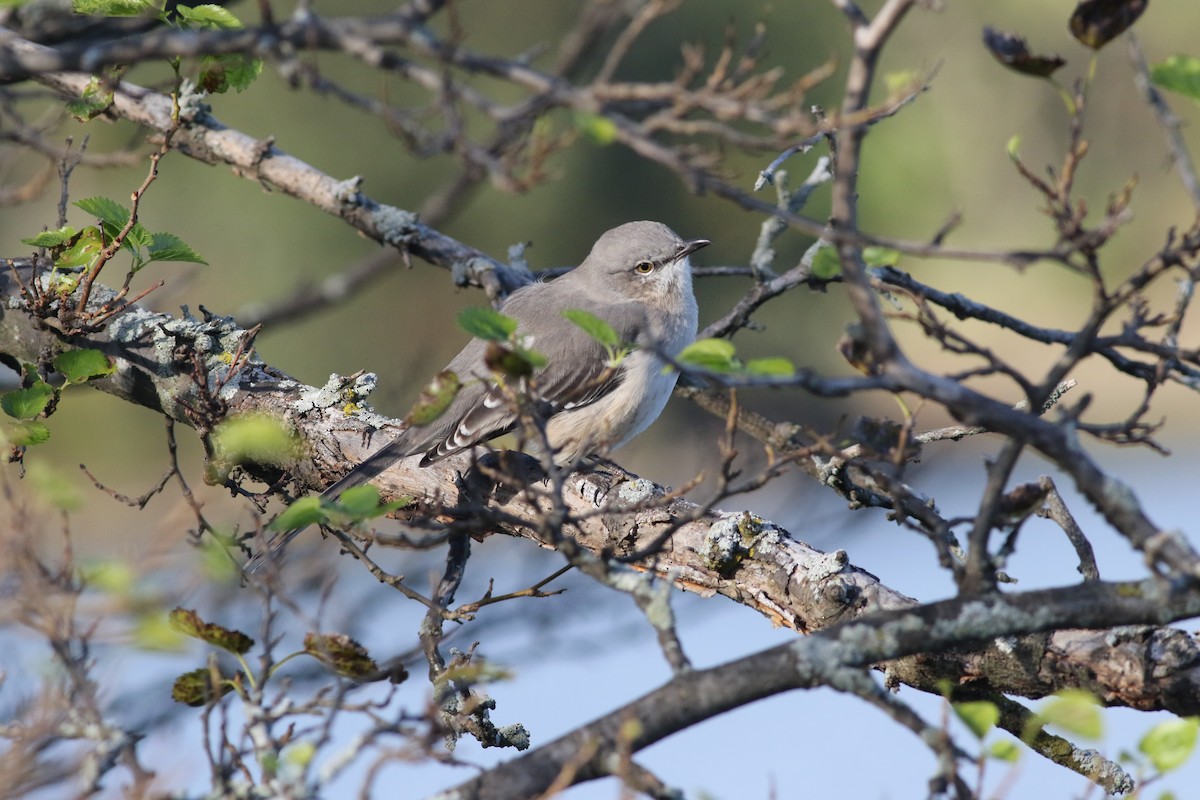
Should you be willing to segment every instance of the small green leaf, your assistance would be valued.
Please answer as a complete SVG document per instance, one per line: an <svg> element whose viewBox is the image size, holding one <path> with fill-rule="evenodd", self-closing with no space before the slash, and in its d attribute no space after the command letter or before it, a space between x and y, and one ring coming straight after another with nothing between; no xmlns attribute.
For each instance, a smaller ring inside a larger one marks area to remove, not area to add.
<svg viewBox="0 0 1200 800"><path fill-rule="evenodd" d="M203 4L191 7L182 5L175 7L179 17L189 23L189 27L219 29L236 29L244 27L241 21L225 8L214 4Z"/></svg>
<svg viewBox="0 0 1200 800"><path fill-rule="evenodd" d="M1087 691L1075 689L1068 689L1056 694L1035 716L1044 724L1052 724L1076 736L1096 740L1103 736L1103 721L1097 699Z"/></svg>
<svg viewBox="0 0 1200 800"><path fill-rule="evenodd" d="M136 574L126 561L115 559L107 559L84 564L81 570L83 580L89 588L119 596L129 596L136 583Z"/></svg>
<svg viewBox="0 0 1200 800"><path fill-rule="evenodd" d="M211 435L213 450L213 460L217 469L226 469L243 463L264 464L285 467L294 462L299 449L299 437L281 420L265 413L248 413L227 418L218 424Z"/></svg>
<svg viewBox="0 0 1200 800"><path fill-rule="evenodd" d="M883 79L889 96L893 97L911 92L922 84L923 73L915 69L903 69L897 71L885 73Z"/></svg>
<svg viewBox="0 0 1200 800"><path fill-rule="evenodd" d="M1013 134L1009 139L1006 145L1006 150L1009 157L1015 161L1019 160L1019 149L1022 140L1020 134Z"/></svg>
<svg viewBox="0 0 1200 800"><path fill-rule="evenodd" d="M1196 717L1168 719L1156 725L1147 732L1139 742L1138 749L1149 757L1155 768L1162 774L1175 769L1182 765L1189 759L1196 747L1198 729L1200 729L1200 718Z"/></svg>
<svg viewBox="0 0 1200 800"><path fill-rule="evenodd" d="M6 420L0 419L0 443L11 446L33 446L45 443L50 437L50 431L47 425L39 420Z"/></svg>
<svg viewBox="0 0 1200 800"><path fill-rule="evenodd" d="M103 352L93 349L82 349L68 351L61 353L53 359L53 367L71 383L82 383L88 380L109 375L115 371L115 366Z"/></svg>
<svg viewBox="0 0 1200 800"><path fill-rule="evenodd" d="M621 347L623 343L619 336L609 323L590 313L581 309L568 309L561 312L562 316L580 328L591 337L606 347L614 350Z"/></svg>
<svg viewBox="0 0 1200 800"><path fill-rule="evenodd" d="M169 233L154 233L147 247L147 261L174 261L207 264L205 260L189 246L177 237Z"/></svg>
<svg viewBox="0 0 1200 800"><path fill-rule="evenodd" d="M185 635L198 639L232 653L243 655L254 646L254 640L242 632L203 621L195 611L177 607L168 614L168 619L172 627Z"/></svg>
<svg viewBox="0 0 1200 800"><path fill-rule="evenodd" d="M818 249L813 257L811 269L813 276L821 280L830 280L841 274L841 260L835 247L826 246Z"/></svg>
<svg viewBox="0 0 1200 800"><path fill-rule="evenodd" d="M226 75L226 64L228 60L226 56L205 56L200 59L200 70L196 81L197 85L202 91L212 94L218 94L225 93L230 87L230 83Z"/></svg>
<svg viewBox="0 0 1200 800"><path fill-rule="evenodd" d="M992 743L987 752L988 757L998 760L1010 763L1017 762L1021 754L1021 750L1018 744L1010 739L1003 739Z"/></svg>
<svg viewBox="0 0 1200 800"><path fill-rule="evenodd" d="M1000 713L998 706L990 701L969 701L952 703L952 708L956 714L978 739L983 739L986 735L999 721Z"/></svg>
<svg viewBox="0 0 1200 800"><path fill-rule="evenodd" d="M337 507L352 516L369 513L380 507L380 495L378 489L369 483L346 490L338 497L336 503Z"/></svg>
<svg viewBox="0 0 1200 800"><path fill-rule="evenodd" d="M240 55L226 56L225 69L225 79L228 87L240 93L250 87L262 72L263 64L262 59L245 57Z"/></svg>
<svg viewBox="0 0 1200 800"><path fill-rule="evenodd" d="M237 562L232 556L231 551L238 550L237 537L229 533L214 531L211 535L203 537L199 547L199 559L198 564L201 568L204 576L211 584L227 584L240 583L244 576Z"/></svg>
<svg viewBox="0 0 1200 800"><path fill-rule="evenodd" d="M38 494L39 498L54 508L67 512L78 510L82 505L82 501L74 483L59 470L42 461L28 464L26 476Z"/></svg>
<svg viewBox="0 0 1200 800"><path fill-rule="evenodd" d="M585 112L576 112L573 117L576 127L598 144L604 146L610 145L616 140L617 132L616 124L609 118L596 114Z"/></svg>
<svg viewBox="0 0 1200 800"><path fill-rule="evenodd" d="M73 204L101 221L108 241L114 240L127 223L131 212L120 204L108 198L98 196L77 201ZM151 234L139 223L134 223L122 245L133 251L137 247L149 247L153 240Z"/></svg>
<svg viewBox="0 0 1200 800"><path fill-rule="evenodd" d="M353 639L343 634L325 634L307 633L304 642L304 651L342 676L353 678L365 678L373 676L379 672L377 665L363 646Z"/></svg>
<svg viewBox="0 0 1200 800"><path fill-rule="evenodd" d="M457 374L448 369L437 374L422 390L416 402L403 419L409 427L417 427L430 424L442 416L461 389L461 382Z"/></svg>
<svg viewBox="0 0 1200 800"><path fill-rule="evenodd" d="M77 234L76 230L70 226L64 226L56 231L44 231L33 237L21 239L22 243L36 247L45 248L56 247L68 244Z"/></svg>
<svg viewBox="0 0 1200 800"><path fill-rule="evenodd" d="M27 420L37 418L46 408L55 394L55 390L43 381L39 380L30 387L16 390L0 395L0 408L8 415L16 419Z"/></svg>
<svg viewBox="0 0 1200 800"><path fill-rule="evenodd" d="M334 510L350 518L351 522L356 522L382 516L407 506L413 502L413 497L403 496L392 502L382 503L378 490L373 485L365 484L346 490L333 505Z"/></svg>
<svg viewBox="0 0 1200 800"><path fill-rule="evenodd" d="M716 372L727 372L735 370L738 366L735 360L736 351L734 345L727 340L710 338L696 341L686 347L680 354L677 360L685 365Z"/></svg>
<svg viewBox="0 0 1200 800"><path fill-rule="evenodd" d="M517 330L518 321L489 308L473 306L462 309L456 317L457 324L468 333L477 338L489 341L505 341Z"/></svg>
<svg viewBox="0 0 1200 800"><path fill-rule="evenodd" d="M864 248L862 254L864 262L868 267L894 266L900 261L901 253L897 250L880 246L869 246Z"/></svg>
<svg viewBox="0 0 1200 800"><path fill-rule="evenodd" d="M1158 86L1184 95L1200 103L1200 57L1177 55L1172 55L1165 62L1151 66L1150 72L1152 80Z"/></svg>
<svg viewBox="0 0 1200 800"><path fill-rule="evenodd" d="M513 378L526 378L547 364L547 359L541 353L521 347L498 341L490 341L484 354L484 362L491 371Z"/></svg>
<svg viewBox="0 0 1200 800"><path fill-rule="evenodd" d="M96 77L92 77L78 97L66 103L65 110L73 117L80 122L86 122L105 112L112 105L114 97L113 92Z"/></svg>
<svg viewBox="0 0 1200 800"><path fill-rule="evenodd" d="M70 246L61 252L55 260L55 266L59 268L70 268L77 267L90 268L102 251L104 244L99 228L95 226L88 226L81 230Z"/></svg>
<svg viewBox="0 0 1200 800"><path fill-rule="evenodd" d="M169 619L163 616L160 611L142 613L136 620L133 631L133 640L135 645L141 649L146 650L168 652L180 652L186 649L188 638L177 628L171 624Z"/></svg>
<svg viewBox="0 0 1200 800"><path fill-rule="evenodd" d="M319 496L302 497L293 502L285 509L268 525L269 529L276 531L286 531L324 522L329 518L323 507Z"/></svg>
<svg viewBox="0 0 1200 800"><path fill-rule="evenodd" d="M96 196L77 201L72 204L91 216L119 230L128 221L130 213L124 206L108 198L100 196Z"/></svg>
<svg viewBox="0 0 1200 800"><path fill-rule="evenodd" d="M302 741L289 744L281 751L280 760L283 764L301 772L312 762L317 752L316 746L312 742Z"/></svg>
<svg viewBox="0 0 1200 800"><path fill-rule="evenodd" d="M791 377L795 375L796 369L794 365L789 359L781 357L768 357L764 358L750 359L746 364L746 371L751 374L769 377Z"/></svg>
<svg viewBox="0 0 1200 800"><path fill-rule="evenodd" d="M174 701L193 707L201 707L219 699L233 690L231 680L222 675L214 675L214 670L207 668L199 668L179 676L173 684L171 695ZM214 686L214 676L217 680Z"/></svg>

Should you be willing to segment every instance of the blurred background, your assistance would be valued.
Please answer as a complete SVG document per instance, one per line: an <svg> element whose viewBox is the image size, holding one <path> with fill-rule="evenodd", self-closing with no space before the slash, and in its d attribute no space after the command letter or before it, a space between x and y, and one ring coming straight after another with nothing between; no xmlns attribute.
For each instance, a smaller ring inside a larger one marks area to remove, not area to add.
<svg viewBox="0 0 1200 800"><path fill-rule="evenodd" d="M1005 148L1019 134L1021 157L1036 172L1061 163L1068 122L1066 107L1049 85L1002 69L980 43L983 25L1025 35L1034 50L1064 56L1063 83L1085 76L1091 55L1066 30L1071 1L999 0L989 3L948 3L942 12L913 11L886 52L881 73L936 72L929 91L868 135L861 175L861 225L870 232L925 241L956 211L963 218L948 243L972 248L1042 248L1055 242L1041 202L1012 166ZM27 455L30 478L68 486L73 506L66 520L44 511L48 538L67 526L81 560L139 565L137 590L90 601L129 616L101 625L101 669L118 701L198 664L197 652L132 654L123 645L138 638L134 596L169 607L227 600L234 589L213 586L183 534L195 522L177 490L170 488L140 513L112 501L76 469L81 461L108 487L132 496L144 493L169 465L161 421L153 414L83 388L72 393L51 420L52 440ZM934 765L924 745L858 701L819 690L767 701L700 726L649 750L645 763L697 797L922 797ZM171 312L183 305L236 316L373 256L380 247L311 207L172 152L142 204L142 221L152 231L171 231L200 251L209 265L159 264L141 279L167 281L146 303ZM583 135L548 163L553 179L520 195L483 185L437 228L504 261L509 247L523 241L534 270L574 265L606 228L634 219L659 219L687 237L714 241L693 260L702 266L747 264L762 219L713 196L692 197L674 174L621 148ZM661 684L669 675L648 628L628 600L568 577L566 596L498 606L461 634L516 677L493 687L496 723L524 722L539 744ZM398 262L381 280L341 305L261 331L256 344L262 359L310 385L365 369L379 374L376 409L401 416L422 386L466 341L452 320L460 307L486 302L480 291L456 289L444 269ZM277 147L339 179L363 176L362 192L379 201L415 211L458 172L453 157L415 158L380 120L311 91L291 89L268 65L252 90L209 98L216 119L255 137L275 137ZM1169 162L1164 133L1137 91L1122 40L1100 51L1084 127L1091 146L1076 185L1096 213L1135 175L1133 219L1102 254L1106 276L1119 281L1159 250L1170 227L1188 227L1196 213ZM615 77L669 81L679 68L682 43L697 43L714 59L730 25L743 42L762 21L769 29L765 61L795 80L830 59L838 68L805 102L836 109L850 45L843 20L832 4L690 1L646 30ZM822 550L840 548L890 586L925 601L953 591L926 544L874 512L848 513L840 499L796 473L739 502ZM1050 329L1076 327L1088 312L1089 286L1079 277L1040 262L1022 271L992 263L905 259L899 266L944 291L958 291ZM1170 459L1145 450L1092 447L1098 458L1137 490L1155 522L1189 531L1197 414L1195 396L1168 385L1155 398ZM838 286L825 291L794 290L757 314L764 329L737 334L738 351L746 357L780 355L826 374L851 374L833 348L851 314ZM546 44L551 52L581 10L579 1L455 2L466 48L508 58ZM617 455L621 465L662 484L682 485L712 465L721 422L677 399L652 429ZM413 646L418 613L349 565L330 599L308 611L388 656ZM677 595L683 644L699 667L719 663L792 636L726 600ZM996 441L976 440L928 448L909 478L951 517L973 512ZM798 392L760 392L742 398L762 413L834 432L859 414L898 416L887 395L824 402ZM460 601L481 594L490 578L512 591L556 570L561 562L523 542L490 540L477 548ZM1010 570L1029 588L1077 581L1071 548L1047 523L1031 524ZM1191 3L1157 3L1134 27L1151 63L1195 51L1200 24ZM195 736L195 712L184 712L169 733L143 745L163 764L164 788L203 787L204 765L175 742ZM318 54L322 73L358 91L401 105L428 99L398 79L336 55ZM1120 420L1140 402L1140 387L1090 362L1073 375L1093 398L1090 421ZM26 252L19 240L55 223L57 192L52 184L40 199L0 214L0 246L7 257ZM1008 796L1077 796L1085 791L1082 779L1025 753ZM251 511L201 484L202 449L181 429L181 457L211 520L233 527L250 525ZM1072 496L1107 578L1143 576L1138 557ZM964 332L1036 376L1058 353L980 324L962 324ZM32 637L4 627L0 661L12 692L36 677L46 658ZM126 198L147 171L139 166L74 172L71 196ZM418 797L471 776L468 770L392 765L378 783ZM121 148L142 137L131 125L65 122L60 136L87 137L92 154ZM702 325L722 315L750 285L745 278L710 278L698 283ZM1113 758L1153 725L1154 716L1112 709L1101 750ZM728 151L721 171L746 190L775 154ZM914 361L937 372L960 368L914 330L898 329ZM0 150L0 183L17 183L41 164L8 148ZM441 554L396 553L393 565L412 576L439 571ZM1200 151L1196 104L1169 96L1194 155ZM794 265L812 239L788 232L777 243L779 271ZM317 4L322 14L392 12L391 3ZM10 466L0 477L14 504L28 503L31 486ZM325 576L343 571L332 544L307 541ZM1157 785L1187 797L1200 772L1191 765ZM258 607L229 606L223 623L256 629ZM901 696L936 722L941 704L906 689ZM615 783L571 790L570 798L617 797ZM463 744L456 756L483 765L504 757ZM819 150L785 165L797 184L811 169ZM828 214L828 189L819 190L804 214L819 220ZM995 380L979 386L1016 403L1017 387ZM156 85L166 72L139 66L127 78ZM478 88L512 101L514 89L479 77ZM1050 467L1027 455L1017 477L1034 478ZM405 687L403 701L419 707L426 690L418 679ZM936 409L919 409L919 429L948 423ZM230 6L249 23L258 18L251 3ZM758 463L759 449L745 440L747 465ZM337 785L350 797L361 771ZM1009 767L989 765L993 787ZM566 114L550 123L570 130Z"/></svg>

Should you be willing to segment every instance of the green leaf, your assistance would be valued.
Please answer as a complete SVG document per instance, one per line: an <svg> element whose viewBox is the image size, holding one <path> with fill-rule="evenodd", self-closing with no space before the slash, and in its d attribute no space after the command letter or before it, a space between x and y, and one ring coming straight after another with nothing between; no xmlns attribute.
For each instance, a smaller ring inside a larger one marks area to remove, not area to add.
<svg viewBox="0 0 1200 800"><path fill-rule="evenodd" d="M254 640L242 632L202 620L194 610L177 607L167 614L170 625L184 635L199 639L209 644L239 655L245 654L254 646Z"/></svg>
<svg viewBox="0 0 1200 800"><path fill-rule="evenodd" d="M75 13L89 15L112 16L135 16L152 12L157 13L159 6L155 0L73 0L72 8Z"/></svg>
<svg viewBox="0 0 1200 800"><path fill-rule="evenodd" d="M120 204L108 198L100 196L96 196L77 201L72 204L91 216L119 230L129 220L130 211Z"/></svg>
<svg viewBox="0 0 1200 800"><path fill-rule="evenodd" d="M81 349L63 352L54 358L52 363L55 369L59 372L71 383L82 383L88 380L109 375L115 371L115 366L103 352L93 349Z"/></svg>
<svg viewBox="0 0 1200 800"><path fill-rule="evenodd" d="M1184 764L1191 756L1196 746L1198 729L1200 729L1200 717L1187 717L1167 720L1156 725L1147 732L1139 742L1138 749L1149 757L1155 768L1162 774L1175 769Z"/></svg>
<svg viewBox="0 0 1200 800"><path fill-rule="evenodd" d="M1152 66L1150 72L1152 80L1158 86L1184 95L1200 103L1200 58L1192 56L1173 55L1164 62Z"/></svg>
<svg viewBox="0 0 1200 800"><path fill-rule="evenodd" d="M1036 716L1043 724L1052 724L1076 736L1096 740L1103 736L1103 721L1097 699L1089 692L1077 689L1068 689L1056 694L1039 712Z"/></svg>
<svg viewBox="0 0 1200 800"><path fill-rule="evenodd" d="M894 266L900 261L901 253L897 250L880 246L869 246L864 248L862 254L864 262L868 267Z"/></svg>
<svg viewBox="0 0 1200 800"><path fill-rule="evenodd" d="M590 313L581 309L568 309L561 312L562 316L577 326L594 339L606 347L613 350L620 348L623 344L619 336L609 323Z"/></svg>
<svg viewBox="0 0 1200 800"><path fill-rule="evenodd" d="M473 306L462 309L456 317L457 324L468 333L477 338L489 341L505 341L517 330L518 321L489 308Z"/></svg>
<svg viewBox="0 0 1200 800"><path fill-rule="evenodd" d="M794 365L789 359L781 357L768 357L764 358L750 359L746 364L746 370L749 374L771 377L791 377L795 375L796 369Z"/></svg>
<svg viewBox="0 0 1200 800"><path fill-rule="evenodd" d="M227 418L218 424L211 435L215 465L219 470L246 463L263 464L285 467L294 462L299 449L299 437L281 420L265 413L248 413Z"/></svg>
<svg viewBox="0 0 1200 800"><path fill-rule="evenodd" d="M301 772L311 764L317 752L316 746L312 742L302 741L292 743L284 747L280 754L281 763Z"/></svg>
<svg viewBox="0 0 1200 800"><path fill-rule="evenodd" d="M173 684L171 695L174 701L193 707L201 707L219 699L233 690L231 679L219 674L214 676L214 670L209 668L199 668L179 676Z"/></svg>
<svg viewBox="0 0 1200 800"><path fill-rule="evenodd" d="M153 233L147 248L147 261L175 261L208 264L205 260L189 246L173 234L167 233Z"/></svg>
<svg viewBox="0 0 1200 800"><path fill-rule="evenodd" d="M11 446L33 446L45 443L50 437L50 431L47 425L39 420L0 420L0 443Z"/></svg>
<svg viewBox="0 0 1200 800"><path fill-rule="evenodd" d="M826 246L818 249L813 257L811 269L813 276L821 280L830 280L841 274L841 263L836 247Z"/></svg>
<svg viewBox="0 0 1200 800"><path fill-rule="evenodd" d="M8 415L16 419L26 420L38 417L46 408L55 394L55 390L44 382L39 380L30 387L16 390L0 395L0 408Z"/></svg>
<svg viewBox="0 0 1200 800"><path fill-rule="evenodd" d="M484 362L492 372L498 373L513 378L523 378L529 376L547 364L547 359L538 352L504 342L496 341L489 341L484 356Z"/></svg>
<svg viewBox="0 0 1200 800"><path fill-rule="evenodd" d="M600 115L587 112L577 112L572 116L575 126L598 144L604 146L610 145L616 140L617 132L616 124L610 119Z"/></svg>
<svg viewBox="0 0 1200 800"><path fill-rule="evenodd" d="M245 57L240 55L228 56L225 65L225 78L229 88L232 88L239 93L249 88L262 72L263 66L262 59Z"/></svg>
<svg viewBox="0 0 1200 800"><path fill-rule="evenodd" d="M21 239L21 242L30 246L47 248L52 247L56 247L68 244L77 234L76 230L70 226L64 226L56 231L44 231L33 237Z"/></svg>
<svg viewBox="0 0 1200 800"><path fill-rule="evenodd" d="M186 649L188 637L171 624L170 620L162 615L160 610L141 614L137 619L133 631L133 640L135 645L144 650L171 652L180 652Z"/></svg>
<svg viewBox="0 0 1200 800"><path fill-rule="evenodd" d="M177 6L176 10L180 18L191 24L188 27L220 29L235 29L244 27L241 21L226 9L218 5L212 4L203 4L191 7L182 5Z"/></svg>
<svg viewBox="0 0 1200 800"><path fill-rule="evenodd" d="M909 93L921 86L925 73L914 69L903 69L897 71L885 73L883 77L884 84L890 97Z"/></svg>
<svg viewBox="0 0 1200 800"><path fill-rule="evenodd" d="M115 559L106 559L87 563L83 565L81 571L83 580L89 588L123 597L130 596L137 581L137 575L126 561Z"/></svg>
<svg viewBox="0 0 1200 800"><path fill-rule="evenodd" d="M995 742L988 748L987 754L990 758L1011 763L1015 763L1019 758L1021 754L1021 750L1018 744L1010 739L1003 739Z"/></svg>
<svg viewBox="0 0 1200 800"><path fill-rule="evenodd" d="M103 241L99 229L95 226L88 226L81 230L73 242L57 256L54 263L56 267L65 268L82 267L86 269L90 268L100 254L103 248Z"/></svg>
<svg viewBox="0 0 1200 800"><path fill-rule="evenodd" d="M380 495L378 489L369 483L346 490L337 498L336 506L351 516L355 516L370 513L380 507Z"/></svg>
<svg viewBox="0 0 1200 800"><path fill-rule="evenodd" d="M372 676L379 672L377 665L363 646L353 639L343 634L325 634L307 633L304 642L304 651L342 676L353 678L364 678Z"/></svg>
<svg viewBox="0 0 1200 800"><path fill-rule="evenodd" d="M323 506L319 496L302 497L293 502L285 509L268 525L269 529L276 531L286 531L324 522L329 518Z"/></svg>
<svg viewBox="0 0 1200 800"><path fill-rule="evenodd" d="M98 196L77 201L73 204L103 222L106 238L111 241L119 234L129 220L130 211L120 204L108 198ZM132 250L136 247L149 247L152 243L154 237L139 223L134 223L122 245Z"/></svg>
<svg viewBox="0 0 1200 800"><path fill-rule="evenodd" d="M738 366L735 360L736 351L734 345L727 340L710 338L696 341L685 348L679 355L677 360L684 365L716 372L727 372L735 370Z"/></svg>
<svg viewBox="0 0 1200 800"><path fill-rule="evenodd" d="M377 488L369 483L346 490L333 505L334 510L347 516L354 522L365 520L385 515L393 511L406 507L413 502L413 498L409 496L401 496L397 500L386 503L382 502Z"/></svg>
<svg viewBox="0 0 1200 800"><path fill-rule="evenodd" d="M40 499L56 509L63 511L76 511L82 506L82 501L74 483L59 470L44 462L38 461L28 465L26 476L36 491Z"/></svg>
<svg viewBox="0 0 1200 800"><path fill-rule="evenodd" d="M448 369L437 374L422 390L416 402L404 418L404 422L412 428L430 424L442 416L461 389L461 382L457 374Z"/></svg>
<svg viewBox="0 0 1200 800"><path fill-rule="evenodd" d="M1020 134L1013 134L1009 139L1006 145L1006 151L1011 160L1018 161L1019 159L1019 149L1022 140Z"/></svg>
<svg viewBox="0 0 1200 800"><path fill-rule="evenodd" d="M105 112L113 103L113 92L96 77L92 77L78 98L68 101L65 106L66 111L80 122L86 122Z"/></svg>
<svg viewBox="0 0 1200 800"><path fill-rule="evenodd" d="M196 81L197 85L202 91L212 94L218 94L225 93L231 86L226 74L227 56L205 56L200 59L200 70Z"/></svg>
<svg viewBox="0 0 1200 800"><path fill-rule="evenodd" d="M952 708L956 714L978 739L983 739L986 735L999 721L1000 713L998 706L990 701L952 702Z"/></svg>

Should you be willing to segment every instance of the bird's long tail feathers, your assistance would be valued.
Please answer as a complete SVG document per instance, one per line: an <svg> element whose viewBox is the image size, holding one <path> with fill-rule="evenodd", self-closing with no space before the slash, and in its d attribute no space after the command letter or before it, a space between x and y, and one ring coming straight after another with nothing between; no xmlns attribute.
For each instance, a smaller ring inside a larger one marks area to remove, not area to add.
<svg viewBox="0 0 1200 800"><path fill-rule="evenodd" d="M381 473L398 460L412 454L403 450L404 436L385 445L324 490L320 496L322 501L335 501L346 491L367 482ZM281 556L284 549L296 536L308 527L307 526L287 530L273 536L264 547L253 554L243 567L243 574L250 575L260 573L270 563L276 562Z"/></svg>

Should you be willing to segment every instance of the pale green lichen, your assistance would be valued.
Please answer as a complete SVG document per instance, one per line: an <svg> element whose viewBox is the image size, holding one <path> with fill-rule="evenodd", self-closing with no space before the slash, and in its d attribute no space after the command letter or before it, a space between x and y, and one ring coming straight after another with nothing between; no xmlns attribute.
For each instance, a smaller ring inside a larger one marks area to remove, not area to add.
<svg viewBox="0 0 1200 800"><path fill-rule="evenodd" d="M745 512L738 514L727 514L711 525L706 533L701 553L706 567L726 577L732 574L745 559L753 554L753 547L767 528L762 519Z"/></svg>
<svg viewBox="0 0 1200 800"><path fill-rule="evenodd" d="M642 478L622 482L617 487L616 497L621 506L627 508L634 507L652 499L655 495L657 487L653 482Z"/></svg>

